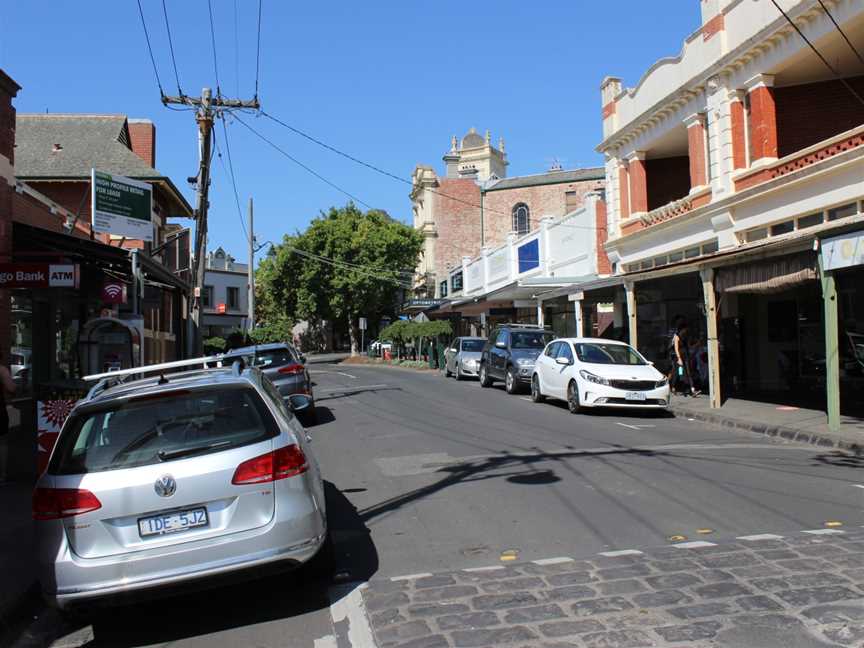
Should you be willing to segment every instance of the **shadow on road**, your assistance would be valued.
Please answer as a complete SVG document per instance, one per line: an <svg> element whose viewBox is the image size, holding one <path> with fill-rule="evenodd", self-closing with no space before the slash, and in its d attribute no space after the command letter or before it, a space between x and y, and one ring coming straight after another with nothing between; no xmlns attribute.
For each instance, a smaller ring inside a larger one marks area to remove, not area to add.
<svg viewBox="0 0 864 648"><path fill-rule="evenodd" d="M335 421L335 417L330 408L316 404L315 411L316 418L315 422L304 426L309 429Z"/></svg>
<svg viewBox="0 0 864 648"><path fill-rule="evenodd" d="M299 569L217 588L139 603L107 608L75 622L58 620L51 628L51 637L42 637L46 645L75 633L86 633L85 627L92 623L92 639L83 644L87 648L144 646L153 644L168 645L187 638L205 636L251 626L270 624L327 608L331 605L328 590L335 582L366 580L378 570L378 555L370 534L354 506L331 482L324 482L329 523L334 542L334 553L332 570L313 562ZM279 631L270 628L268 634Z"/></svg>

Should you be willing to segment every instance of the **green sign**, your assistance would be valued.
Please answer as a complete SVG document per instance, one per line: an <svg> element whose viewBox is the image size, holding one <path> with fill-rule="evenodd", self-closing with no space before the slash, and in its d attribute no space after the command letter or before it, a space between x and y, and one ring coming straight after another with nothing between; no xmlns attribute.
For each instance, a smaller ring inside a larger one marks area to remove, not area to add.
<svg viewBox="0 0 864 648"><path fill-rule="evenodd" d="M140 182L125 177L92 170L92 226L95 231L137 240L153 241L152 204L152 185Z"/></svg>

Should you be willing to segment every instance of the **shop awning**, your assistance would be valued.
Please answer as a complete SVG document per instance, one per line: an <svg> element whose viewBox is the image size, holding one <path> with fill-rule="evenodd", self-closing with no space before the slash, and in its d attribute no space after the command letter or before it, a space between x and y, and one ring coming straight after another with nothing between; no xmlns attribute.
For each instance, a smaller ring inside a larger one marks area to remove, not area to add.
<svg viewBox="0 0 864 648"><path fill-rule="evenodd" d="M722 293L757 293L762 294L779 292L817 279L818 275L816 254L812 250L808 252L793 254L730 267L724 267L717 270L715 281L715 291Z"/></svg>

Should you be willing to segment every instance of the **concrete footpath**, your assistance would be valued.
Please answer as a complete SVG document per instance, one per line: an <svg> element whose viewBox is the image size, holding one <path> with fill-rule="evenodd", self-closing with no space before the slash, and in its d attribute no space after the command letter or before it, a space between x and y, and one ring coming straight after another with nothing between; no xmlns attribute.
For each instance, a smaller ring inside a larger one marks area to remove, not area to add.
<svg viewBox="0 0 864 648"><path fill-rule="evenodd" d="M35 578L35 567L33 555L33 532L31 514L31 497L32 487L30 483L10 482L0 487L0 514L2 518L0 525L0 645L3 645L4 637L15 623L19 622L23 615L36 604L38 597Z"/></svg>
<svg viewBox="0 0 864 648"><path fill-rule="evenodd" d="M832 432L828 427L826 414L821 411L734 399L729 399L719 409L711 409L709 398L705 395L695 398L677 396L673 397L671 410L676 416L705 422L721 426L740 429L786 440L851 451L859 454L864 452L864 420L851 417L842 417L839 433Z"/></svg>
<svg viewBox="0 0 864 648"><path fill-rule="evenodd" d="M864 530L820 528L783 536L767 534L740 537L722 544L700 541L651 549L611 552L580 559L558 558L433 574L419 574L369 582L361 591L375 641L380 648L429 648L507 646L555 648L630 648L686 646L690 648L820 648L864 645Z"/></svg>

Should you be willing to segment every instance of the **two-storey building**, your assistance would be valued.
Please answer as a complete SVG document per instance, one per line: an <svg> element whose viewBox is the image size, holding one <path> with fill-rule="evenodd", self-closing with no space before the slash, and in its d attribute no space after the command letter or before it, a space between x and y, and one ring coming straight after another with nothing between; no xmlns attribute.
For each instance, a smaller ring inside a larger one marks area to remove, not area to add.
<svg viewBox="0 0 864 648"><path fill-rule="evenodd" d="M202 317L203 337L226 337L233 332L248 329L248 264L239 263L220 247L207 254L202 299L203 310Z"/></svg>
<svg viewBox="0 0 864 648"><path fill-rule="evenodd" d="M777 3L747 0L701 0L702 26L687 38L679 55L655 62L633 88L624 88L620 79L607 76L602 85L603 140L597 149L605 155L609 237L605 247L617 276L601 298L616 302L616 317L651 360L668 360L668 331L684 318L707 351L712 405L719 406L722 398L736 396L804 407L827 408L830 424L837 428L840 412L861 414L864 392L864 202L864 5L858 0L781 0Z"/></svg>

